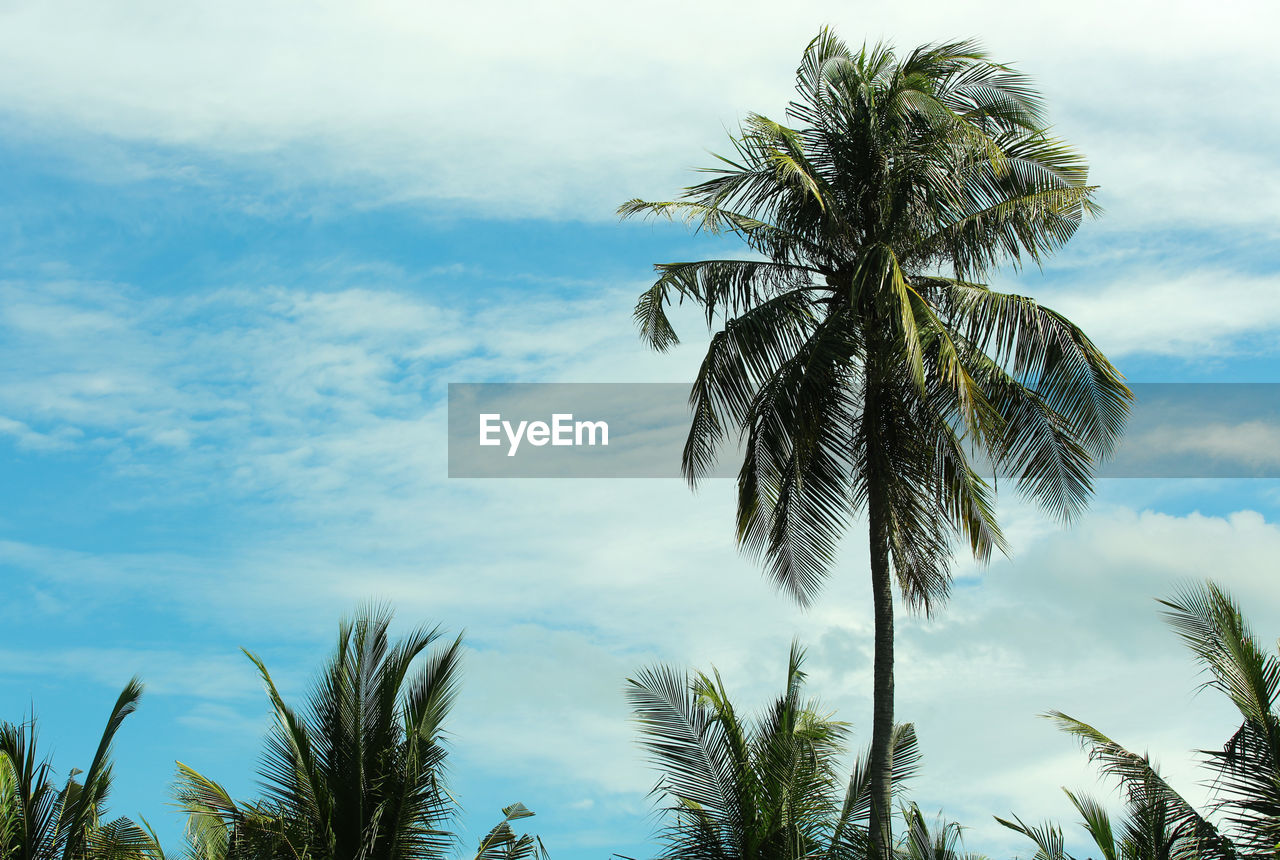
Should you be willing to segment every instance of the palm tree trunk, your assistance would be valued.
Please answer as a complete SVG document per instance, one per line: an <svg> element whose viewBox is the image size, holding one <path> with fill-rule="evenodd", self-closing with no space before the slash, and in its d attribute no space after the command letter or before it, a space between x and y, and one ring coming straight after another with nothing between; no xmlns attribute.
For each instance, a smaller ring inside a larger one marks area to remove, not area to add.
<svg viewBox="0 0 1280 860"><path fill-rule="evenodd" d="M870 809L869 826L870 860L891 860L891 796L892 734L894 722L894 613L888 537L888 520L883 487L873 482L869 489L868 507L870 531L870 563L872 579L874 623L873 712L870 758Z"/></svg>
<svg viewBox="0 0 1280 860"><path fill-rule="evenodd" d="M873 710L869 771L870 812L869 817L869 860L892 860L891 814L892 735L894 723L894 612L889 548L891 528L887 495L889 476L882 449L887 440L883 400L885 393L877 381L880 377L878 365L873 361L869 363L864 404L867 461L869 541L874 617Z"/></svg>

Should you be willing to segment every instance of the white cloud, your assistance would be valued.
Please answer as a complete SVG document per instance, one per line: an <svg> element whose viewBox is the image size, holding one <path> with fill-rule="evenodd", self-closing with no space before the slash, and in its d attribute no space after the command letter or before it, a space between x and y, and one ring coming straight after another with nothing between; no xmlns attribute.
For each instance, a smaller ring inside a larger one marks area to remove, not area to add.
<svg viewBox="0 0 1280 860"><path fill-rule="evenodd" d="M570 378L612 380L641 378L658 360L632 361L626 354L638 351L627 312L637 286L598 288L593 297L571 305L547 298L458 310L402 289L392 273L375 286L316 291L265 286L227 288L181 299L146 296L131 287L103 284L9 282L0 291L7 307L2 323L8 349L24 357L0 370L0 430L29 448L94 447L115 451L118 468L148 468L150 446L187 451L174 479L215 471L234 475L244 491L289 490L289 480L333 481L332 464L347 468L357 462L386 479L413 462L434 467L444 459L433 456L445 382L455 380ZM217 326L203 321L213 316L228 322ZM385 459L389 445L399 449L394 459ZM612 349L621 341L631 349Z"/></svg>
<svg viewBox="0 0 1280 860"><path fill-rule="evenodd" d="M247 699L258 694L262 687L251 671L246 671L247 661L228 654L198 654L189 649L168 650L86 646L71 648L45 647L37 650L5 649L0 651L6 676L25 675L36 677L62 677L82 684L87 681L118 689L136 674L143 679L149 695L191 696L209 699Z"/></svg>
<svg viewBox="0 0 1280 860"><path fill-rule="evenodd" d="M23 422L0 416L0 433L13 437L21 448L34 451L51 451L69 448L73 446L78 433L73 428L64 428L54 434L44 433L33 430Z"/></svg>
<svg viewBox="0 0 1280 860"><path fill-rule="evenodd" d="M266 732L270 725L269 719L247 717L240 711L222 704L210 702L200 702L176 719L179 723L203 734L218 737L237 734L244 741L252 744L258 741Z"/></svg>
<svg viewBox="0 0 1280 860"><path fill-rule="evenodd" d="M1280 463L1280 429L1272 423L1259 420L1252 420L1235 423L1209 422L1193 427L1157 427L1126 436L1124 445L1138 450L1156 452L1183 458L1185 462L1204 463L1206 457L1210 461L1227 462L1253 468L1273 467Z"/></svg>
<svg viewBox="0 0 1280 860"><path fill-rule="evenodd" d="M482 4L194 3L178 6L149 2L103 5L79 2L10 4L0 18L0 105L40 138L87 134L144 146L110 158L111 144L84 147L100 169L131 178L159 171L187 181L204 181L192 161L206 156L275 173L286 188L300 181L357 185L370 202L409 197L496 214L607 218L622 198L665 195L690 178L682 169L704 161L703 148L724 149L723 130L750 109L781 114L801 49L822 23L834 24L848 40L888 38L905 45L980 34L999 59L1019 62L1042 82L1062 129L1093 158L1115 211L1146 221L1222 219L1264 226L1274 193L1275 153L1250 143L1274 137L1275 94L1255 84L1266 78L1274 11L1261 3L1169 10L1154 2L1076 4L1069 16L1050 6L1028 6L1012 17L1001 4L803 2L780 18L769 4L660 2L607 6L575 0L536 5L496 0Z"/></svg>
<svg viewBox="0 0 1280 860"><path fill-rule="evenodd" d="M1271 352L1276 348L1274 333L1280 326L1280 275L1250 274L1225 267L1194 265L1180 271L1170 271L1161 265L1147 270L1137 261L1093 275L1104 281L1096 286L1079 283L1084 277L1065 287L1044 289L1037 297L1078 324L1113 359L1131 355L1162 356L1187 361L1209 361L1229 356ZM1028 292L1007 278L1001 287L1016 292Z"/></svg>

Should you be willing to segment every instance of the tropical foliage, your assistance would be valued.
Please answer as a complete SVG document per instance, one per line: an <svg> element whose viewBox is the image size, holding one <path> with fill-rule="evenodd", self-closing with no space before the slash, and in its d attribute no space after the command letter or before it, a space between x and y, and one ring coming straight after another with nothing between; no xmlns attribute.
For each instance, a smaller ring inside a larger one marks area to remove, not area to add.
<svg viewBox="0 0 1280 860"><path fill-rule="evenodd" d="M163 856L151 832L126 818L106 819L105 803L112 783L111 751L114 738L125 718L134 712L143 688L135 678L124 687L114 705L89 768L82 773L74 769L60 787L55 781L52 763L37 754L37 727L34 717L22 724L0 723L0 860L144 860Z"/></svg>
<svg viewBox="0 0 1280 860"><path fill-rule="evenodd" d="M276 719L262 762L264 798L248 803L237 803L221 785L180 763L176 797L188 814L188 833L193 855L201 860L235 860L241 858L304 858L308 860L431 860L452 855L456 838L448 828L456 809L443 784L442 725L457 695L462 637L432 648L441 635L439 629L417 629L396 643L389 636L391 613L372 609L341 625L336 650L300 711L286 704L263 661L249 653L265 684ZM505 819L482 840L475 860L519 860L544 853L535 837L516 835L509 823L533 814L519 803L504 810Z"/></svg>
<svg viewBox="0 0 1280 860"><path fill-rule="evenodd" d="M691 483L707 475L725 441L737 434L745 447L738 479L737 536L744 549L763 557L775 582L803 603L812 599L831 566L840 537L855 516L867 513L876 626L870 823L876 857L888 852L890 744L893 727L893 578L909 604L929 612L948 594L952 541L960 538L979 559L1006 547L993 508L993 486L980 464L988 460L1055 515L1067 519L1086 506L1095 462L1111 452L1132 398L1115 368L1075 324L1028 297L994 291L980 281L998 263L1040 262L1072 236L1084 217L1096 211L1084 158L1048 133L1042 101L1026 78L966 42L924 46L900 56L884 45L852 50L825 29L805 50L786 124L752 113L733 142L736 151L675 201L625 203L619 213L680 218L698 230L737 235L756 257L658 264L656 280L634 310L643 337L658 351L679 342L666 308L686 299L703 310L712 338L689 395L693 414L681 465Z"/></svg>
<svg viewBox="0 0 1280 860"><path fill-rule="evenodd" d="M187 814L189 860L301 858L442 858L455 855L454 805L443 784L442 726L457 692L461 639L441 642L439 629L418 629L394 643L389 636L390 613L376 609L341 625L336 650L300 711L286 705L263 661L250 655L261 674L277 718L263 759L264 795L255 801L238 802L220 785L180 763L176 797ZM781 694L758 715L744 716L734 704L718 672L689 674L658 665L628 681L626 692L651 762L661 773L653 794L661 799L660 860L863 860L870 855L871 768L869 751L856 758L846 778L841 769L850 730L805 694L804 651L793 643ZM1235 600L1211 582L1162 602L1167 618L1208 675L1203 686L1227 696L1241 720L1222 747L1201 751L1215 797L1207 810L1198 810L1163 778L1147 755L1134 753L1087 723L1056 711L1047 715L1080 741L1104 774L1119 782L1126 805L1117 817L1088 795L1066 792L1102 860L1275 860L1280 850L1280 654L1261 645ZM136 679L120 693L88 770L56 784L50 762L37 755L35 721L0 725L0 860L165 860L151 829L106 814L113 739L142 694ZM895 860L984 860L963 850L959 825L940 819L930 823L903 791L922 761L913 726L899 723L893 729L891 790L900 803L901 833L890 849ZM470 860L548 860L541 841L511 826L534 813L515 803L466 857ZM1017 817L999 822L1033 840L1036 860L1073 860L1059 826L1029 824Z"/></svg>
<svg viewBox="0 0 1280 860"><path fill-rule="evenodd" d="M1193 831L1179 825L1169 803L1160 797L1153 772L1136 791L1128 792L1128 802L1121 818L1117 820L1094 798L1063 789L1080 817L1080 822L1089 835L1102 860L1188 860L1201 856L1198 842ZM1036 845L1035 860L1073 860L1065 848L1065 840L1060 827L1052 823L1030 825L1015 816L1013 822L997 817L998 821L1013 830L1029 837Z"/></svg>
<svg viewBox="0 0 1280 860"><path fill-rule="evenodd" d="M653 667L628 680L627 693L651 762L662 774L653 792L664 802L660 858L687 860L800 860L806 858L865 860L867 853L867 822L870 810L868 761L865 755L857 759L847 780L838 775L849 727L823 714L816 701L803 699L803 650L792 645L782 694L756 719L743 718L730 700L718 673L688 675L668 667ZM894 729L893 787L897 793L918 769L920 757L913 727L904 723ZM915 843L904 843L903 850L920 849L920 860L932 857L938 842L917 826ZM954 847L954 828L938 831L946 846Z"/></svg>
<svg viewBox="0 0 1280 860"><path fill-rule="evenodd" d="M1161 776L1147 755L1131 752L1093 726L1056 711L1049 715L1060 727L1078 739L1104 774L1118 781L1126 802L1125 818L1116 826L1097 801L1067 792L1104 860L1182 860L1186 858L1274 858L1280 854L1280 713L1276 712L1280 689L1280 656L1263 648L1245 621L1239 605L1215 583L1208 583L1163 602L1166 617L1208 675L1204 686L1224 694L1239 712L1241 723L1221 748L1201 751L1215 799L1210 810L1200 812ZM1068 860L1059 829L1050 824L1032 827L1019 820L1001 822L1031 837L1037 845L1037 860Z"/></svg>

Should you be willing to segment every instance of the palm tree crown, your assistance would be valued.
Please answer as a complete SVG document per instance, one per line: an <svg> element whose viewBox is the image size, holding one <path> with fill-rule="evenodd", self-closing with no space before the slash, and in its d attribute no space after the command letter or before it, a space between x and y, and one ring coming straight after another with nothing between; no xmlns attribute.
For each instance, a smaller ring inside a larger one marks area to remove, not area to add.
<svg viewBox="0 0 1280 860"><path fill-rule="evenodd" d="M335 650L301 711L286 704L264 663L248 651L266 686L276 718L263 758L264 798L237 803L221 785L180 763L175 797L187 813L191 860L441 860L450 856L457 837L447 829L457 809L442 782L446 754L442 727L458 692L462 636L432 648L441 635L439 628L418 628L394 643L390 637L391 612L372 608L341 624ZM519 802L503 809L504 818L481 839L472 860L548 860L546 851L537 836L516 833L510 823L535 814Z"/></svg>
<svg viewBox="0 0 1280 860"><path fill-rule="evenodd" d="M665 309L674 300L701 304L710 326L722 317L690 394L694 415L683 459L683 471L692 482L706 474L726 433L741 430L747 445L739 480L738 536L748 549L764 553L775 580L802 602L810 599L832 561L834 545L852 514L864 509L877 487L883 487L893 563L906 596L924 609L946 593L950 536L960 533L980 557L1003 545L986 482L967 454L975 445L1017 478L1025 492L1066 518L1086 504L1094 460L1110 453L1131 399L1117 371L1076 325L1027 297L999 293L977 282L998 262L1036 261L1065 242L1095 205L1084 159L1045 131L1041 101L1023 76L990 60L970 42L921 47L900 59L886 46L854 52L825 30L808 48L797 74L798 99L788 109L794 128L752 113L734 143L738 152L675 202L629 201L620 213L680 216L700 230L735 233L762 258L659 264L657 280L636 305L636 318L647 341L661 351L678 342Z"/></svg>
<svg viewBox="0 0 1280 860"><path fill-rule="evenodd" d="M837 774L848 732L847 725L823 715L816 701L803 699L803 651L793 644L782 694L756 719L747 718L735 708L718 673L689 675L661 666L645 670L629 681L626 690L651 760L662 775L653 793L665 800L661 858L685 860L803 860L863 860L866 856L866 823L870 808L868 764L865 755L856 762L847 780ZM913 726L901 725L894 729L895 791L918 769L919 755Z"/></svg>
<svg viewBox="0 0 1280 860"><path fill-rule="evenodd" d="M310 860L400 860L444 857L454 838L444 828L453 810L439 778L445 755L440 736L442 722L456 696L461 638L429 652L440 631L419 629L394 644L389 637L390 612L373 610L341 625L336 648L301 713L285 703L263 661L249 654L263 678L276 718L262 764L265 797L256 803L236 804L221 786L180 764L177 799L190 812L188 830L197 853L207 857L306 857Z"/></svg>

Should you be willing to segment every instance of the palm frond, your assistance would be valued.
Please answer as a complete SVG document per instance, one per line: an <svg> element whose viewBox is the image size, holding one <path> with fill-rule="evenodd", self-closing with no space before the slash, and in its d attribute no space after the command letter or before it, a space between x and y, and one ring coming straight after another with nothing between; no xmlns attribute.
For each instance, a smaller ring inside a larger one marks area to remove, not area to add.
<svg viewBox="0 0 1280 860"><path fill-rule="evenodd" d="M1103 774L1117 780L1131 806L1138 809L1161 807L1169 825L1193 840L1200 856L1210 858L1235 858L1236 851L1229 839L1222 835L1214 824L1202 815L1164 780L1146 756L1132 753L1090 725L1054 710L1045 715L1062 730L1076 737L1088 754L1091 761L1099 764Z"/></svg>
<svg viewBox="0 0 1280 860"><path fill-rule="evenodd" d="M1092 798L1084 795L1078 795L1064 788L1063 790L1080 815L1083 823L1101 854L1103 860L1121 860L1120 853L1110 817L1098 802Z"/></svg>
<svg viewBox="0 0 1280 860"><path fill-rule="evenodd" d="M97 819L110 788L111 775L110 754L114 738L124 720L135 711L143 690L141 682L135 677L127 683L114 704L93 759L85 775L82 790L75 793L62 812L66 835L62 843L62 860L71 860L84 849L90 830L90 824Z"/></svg>
<svg viewBox="0 0 1280 860"><path fill-rule="evenodd" d="M1065 849L1065 841L1060 828L1051 822L1036 825L1028 824L1015 815L1012 820L996 817L995 820L1002 825L1031 839L1037 849L1032 860L1076 860Z"/></svg>
<svg viewBox="0 0 1280 860"><path fill-rule="evenodd" d="M1221 803L1237 833L1237 841L1253 850L1264 850L1280 842L1280 719L1275 710L1280 691L1280 662L1274 654L1263 651L1244 619L1238 604L1218 585L1210 581L1201 586L1187 589L1172 599L1159 601L1167 608L1165 616L1210 676L1205 685L1223 692L1240 712L1242 723L1222 749L1203 752L1217 772L1215 783L1222 797Z"/></svg>

